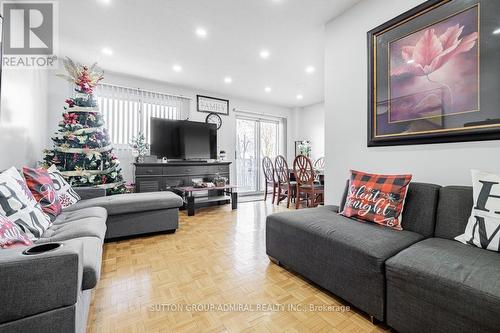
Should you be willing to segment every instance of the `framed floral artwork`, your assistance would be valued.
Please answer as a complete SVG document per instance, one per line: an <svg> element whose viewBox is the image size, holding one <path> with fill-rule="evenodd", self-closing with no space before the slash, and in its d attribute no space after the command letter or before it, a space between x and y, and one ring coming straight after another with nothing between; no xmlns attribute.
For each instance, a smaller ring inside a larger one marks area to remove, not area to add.
<svg viewBox="0 0 500 333"><path fill-rule="evenodd" d="M369 69L368 78L368 146L381 146L500 139L500 19L500 1L478 0L431 0L368 32Z"/></svg>

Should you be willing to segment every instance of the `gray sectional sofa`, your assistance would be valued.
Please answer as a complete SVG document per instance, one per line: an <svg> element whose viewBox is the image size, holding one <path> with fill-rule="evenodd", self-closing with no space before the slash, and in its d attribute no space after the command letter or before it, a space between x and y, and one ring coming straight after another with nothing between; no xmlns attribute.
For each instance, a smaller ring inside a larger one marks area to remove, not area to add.
<svg viewBox="0 0 500 333"><path fill-rule="evenodd" d="M0 250L0 297L2 301L0 308L0 333L36 332L85 332L92 291L99 280L104 239L162 231L175 231L178 226L178 209L182 204L182 199L171 192L160 192L143 195L126 194L107 197L102 196L105 192L95 189L77 189L83 200L60 214L49 229L35 242L34 246L51 244L56 242L63 246L51 251L30 255L23 254L27 247Z"/></svg>
<svg viewBox="0 0 500 333"><path fill-rule="evenodd" d="M457 242L452 238L463 233L472 208L472 188L455 186L443 187L433 184L411 183L409 189L403 213L403 231L397 231L370 223L364 223L351 220L338 214L339 207L331 206L268 215L266 227L266 251L273 261L298 273L362 310L375 319L386 322L389 326L401 332L496 332L500 326L500 254Z"/></svg>

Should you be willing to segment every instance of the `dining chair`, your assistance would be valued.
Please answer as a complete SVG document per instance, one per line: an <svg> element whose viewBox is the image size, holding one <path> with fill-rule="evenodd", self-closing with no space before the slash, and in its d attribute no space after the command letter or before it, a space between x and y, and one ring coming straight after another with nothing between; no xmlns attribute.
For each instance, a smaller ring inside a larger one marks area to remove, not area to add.
<svg viewBox="0 0 500 333"><path fill-rule="evenodd" d="M275 170L278 184L277 189L277 205L286 198L287 200L287 208L291 207L290 206L290 201L295 198L296 189L297 183L290 180L290 171L287 163L285 157L278 155L275 160Z"/></svg>
<svg viewBox="0 0 500 333"><path fill-rule="evenodd" d="M316 207L320 204L324 204L324 186L315 182L316 178L315 172L311 160L307 157L303 155L299 155L294 159L293 167L297 182L296 206L297 210L300 206L301 201L306 200L307 203L307 207Z"/></svg>
<svg viewBox="0 0 500 333"><path fill-rule="evenodd" d="M321 184L322 182L321 175L317 173L319 172L317 171L324 171L325 167L325 157L319 157L314 163L314 170L316 170L316 177L315 182Z"/></svg>
<svg viewBox="0 0 500 333"><path fill-rule="evenodd" d="M269 187L273 188L272 189L272 202L274 205L277 189L277 183L275 177L275 172L272 160L268 157L267 156L263 158L262 163L263 171L265 179L265 194L264 201L266 201L269 193Z"/></svg>
<svg viewBox="0 0 500 333"><path fill-rule="evenodd" d="M325 157L319 157L314 163L314 169L319 170L324 170L325 168Z"/></svg>

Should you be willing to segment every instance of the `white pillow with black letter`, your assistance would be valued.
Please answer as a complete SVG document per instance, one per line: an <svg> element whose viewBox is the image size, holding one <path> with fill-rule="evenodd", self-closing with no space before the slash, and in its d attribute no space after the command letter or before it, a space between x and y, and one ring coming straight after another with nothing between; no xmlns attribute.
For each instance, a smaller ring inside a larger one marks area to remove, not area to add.
<svg viewBox="0 0 500 333"><path fill-rule="evenodd" d="M16 169L12 167L0 174L0 213L12 220L32 240L38 239L51 224L49 216L44 213L39 203L36 201L26 185L22 177Z"/></svg>
<svg viewBox="0 0 500 333"><path fill-rule="evenodd" d="M476 170L472 170L473 196L474 202L471 215L464 234L456 237L455 239L463 243L473 245L485 249L493 251L500 252L500 176L493 174Z"/></svg>

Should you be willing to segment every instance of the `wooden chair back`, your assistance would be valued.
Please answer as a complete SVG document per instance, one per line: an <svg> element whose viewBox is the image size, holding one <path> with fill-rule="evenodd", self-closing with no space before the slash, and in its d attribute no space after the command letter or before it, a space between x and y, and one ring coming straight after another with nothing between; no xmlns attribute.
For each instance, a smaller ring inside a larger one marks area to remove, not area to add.
<svg viewBox="0 0 500 333"><path fill-rule="evenodd" d="M271 159L267 156L265 157L264 157L262 161L263 172L267 183L274 183L275 181L275 176L273 163Z"/></svg>
<svg viewBox="0 0 500 333"><path fill-rule="evenodd" d="M310 185L312 186L315 180L315 174L311 160L307 157L303 155L298 155L295 159L293 165L294 170L296 179L299 185Z"/></svg>
<svg viewBox="0 0 500 333"><path fill-rule="evenodd" d="M314 164L314 168L320 170L324 170L325 166L325 158L323 157L321 157L317 159Z"/></svg>
<svg viewBox="0 0 500 333"><path fill-rule="evenodd" d="M282 155L278 155L275 160L275 170L277 177L277 181L281 184L289 183L289 170L288 165L286 159Z"/></svg>

